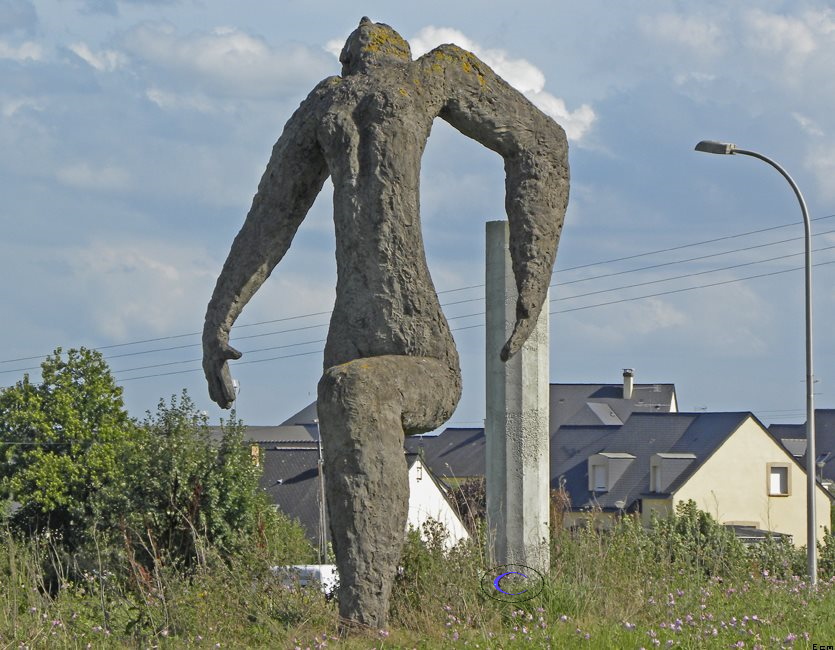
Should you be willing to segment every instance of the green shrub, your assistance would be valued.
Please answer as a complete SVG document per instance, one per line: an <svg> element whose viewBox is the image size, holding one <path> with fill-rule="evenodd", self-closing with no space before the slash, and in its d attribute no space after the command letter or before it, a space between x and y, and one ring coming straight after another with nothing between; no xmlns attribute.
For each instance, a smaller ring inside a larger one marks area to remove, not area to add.
<svg viewBox="0 0 835 650"><path fill-rule="evenodd" d="M787 538L776 538L768 534L763 541L748 547L748 556L756 572L781 579L804 575L807 568L806 552L805 547L796 548Z"/></svg>
<svg viewBox="0 0 835 650"><path fill-rule="evenodd" d="M691 573L699 573L708 576L730 576L745 571L747 554L744 546L730 529L720 524L707 513L699 510L693 500L677 504L675 513L665 518L654 517L648 536L648 543L655 561Z"/></svg>

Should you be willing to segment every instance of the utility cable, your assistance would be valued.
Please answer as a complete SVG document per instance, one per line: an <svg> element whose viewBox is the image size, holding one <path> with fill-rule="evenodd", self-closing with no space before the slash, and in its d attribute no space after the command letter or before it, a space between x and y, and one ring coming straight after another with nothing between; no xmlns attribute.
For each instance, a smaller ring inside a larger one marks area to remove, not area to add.
<svg viewBox="0 0 835 650"><path fill-rule="evenodd" d="M583 264L561 269L555 268L554 273L566 272L654 255L727 240L734 239L795 226L795 222L789 223L701 241L611 259ZM200 335L202 332L187 333L101 346L97 346L95 350L103 350ZM329 315L330 311L318 312L256 322L247 324L235 325L235 329L239 329L322 315ZM38 355L0 360L0 364L41 359L49 355ZM439 291L438 295L483 287L484 284L479 284ZM835 218L835 214L810 219L814 222ZM148 352L136 353L143 354Z"/></svg>

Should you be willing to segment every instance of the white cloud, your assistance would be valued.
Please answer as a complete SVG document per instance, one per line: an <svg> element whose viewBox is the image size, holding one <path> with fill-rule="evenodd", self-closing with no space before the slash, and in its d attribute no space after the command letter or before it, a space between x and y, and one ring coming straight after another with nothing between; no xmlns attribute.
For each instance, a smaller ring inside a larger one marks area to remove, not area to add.
<svg viewBox="0 0 835 650"><path fill-rule="evenodd" d="M30 41L23 42L20 46L16 47L0 40L0 59L9 59L22 62L27 60L38 61L42 59L44 54L41 45Z"/></svg>
<svg viewBox="0 0 835 650"><path fill-rule="evenodd" d="M590 130L596 119L596 115L593 109L588 105L584 104L574 111L569 111L562 99L556 97L545 91L526 93L527 97L539 108L563 127L569 140L578 141Z"/></svg>
<svg viewBox="0 0 835 650"><path fill-rule="evenodd" d="M813 174L817 181L817 188L823 198L828 201L835 201L835 186L832 181L835 176L835 144L831 141L820 142L811 148L805 159L805 168Z"/></svg>
<svg viewBox="0 0 835 650"><path fill-rule="evenodd" d="M658 298L652 298L641 301L630 308L634 315L631 320L632 326L637 333L648 334L660 330L684 325L687 321L687 316L668 302Z"/></svg>
<svg viewBox="0 0 835 650"><path fill-rule="evenodd" d="M409 42L412 48L413 56L417 58L441 44L452 43L477 55L500 76L522 93L538 93L544 90L545 83L545 76L537 67L524 59L511 58L506 51L499 49L485 49L459 31L451 28L428 26L419 31Z"/></svg>
<svg viewBox="0 0 835 650"><path fill-rule="evenodd" d="M810 118L797 112L793 112L792 116L807 134L815 136L822 136L824 133L816 122Z"/></svg>
<svg viewBox="0 0 835 650"><path fill-rule="evenodd" d="M163 23L143 23L127 33L123 39L123 46L129 54L157 69L155 86L159 86L168 75L170 85L180 93L196 88L215 96L242 98L264 98L282 96L295 92L297 86L311 86L333 70L328 57L322 52L300 45L286 45L275 49L265 41L233 27L219 27L209 32L197 32L186 35L180 35L172 25Z"/></svg>
<svg viewBox="0 0 835 650"><path fill-rule="evenodd" d="M69 45L69 49L91 66L97 70L102 71L112 71L123 66L126 62L126 58L122 53L112 50L103 50L95 54L84 42Z"/></svg>
<svg viewBox="0 0 835 650"><path fill-rule="evenodd" d="M596 118L595 113L591 106L584 104L574 111L570 111L563 100L544 90L546 82L544 72L525 59L511 57L505 50L499 49L483 48L460 31L449 27L426 26L409 40L413 57L417 58L441 44L452 43L475 54L511 85L524 94L539 108L562 126L570 140L578 141L589 131ZM325 49L335 55L339 55L344 42L334 39L326 44Z"/></svg>
<svg viewBox="0 0 835 650"><path fill-rule="evenodd" d="M130 185L130 174L125 170L116 166L108 165L95 167L86 162L77 162L60 168L56 174L58 180L65 185L86 190L99 190L110 191L127 189Z"/></svg>
<svg viewBox="0 0 835 650"><path fill-rule="evenodd" d="M31 97L16 97L0 99L0 114L7 118L10 118L23 109L31 109L36 111L40 111L44 110L44 105L42 101Z"/></svg>
<svg viewBox="0 0 835 650"><path fill-rule="evenodd" d="M723 51L723 37L724 31L720 25L713 20L695 15L684 15L668 13L664 13L654 16L645 16L640 19L639 24L645 34L651 37L675 43L701 55L715 56Z"/></svg>
<svg viewBox="0 0 835 650"><path fill-rule="evenodd" d="M164 241L97 241L84 248L67 252L66 256L72 270L71 291L82 293L79 297L98 332L112 340L122 340L183 331L185 323L197 321L203 312L214 278L214 272L205 261L210 259L205 251L174 245Z"/></svg>
<svg viewBox="0 0 835 650"><path fill-rule="evenodd" d="M800 63L817 48L813 29L807 24L808 15L804 18L767 13L758 9L747 12L744 16L744 21L748 31L746 43L753 50L766 53L771 57L788 58L790 62L796 64Z"/></svg>
<svg viewBox="0 0 835 650"><path fill-rule="evenodd" d="M203 94L192 94L188 95L171 92L159 88L153 87L146 90L146 97L152 102L162 109L187 110L195 110L202 113L211 113L217 111L218 105Z"/></svg>

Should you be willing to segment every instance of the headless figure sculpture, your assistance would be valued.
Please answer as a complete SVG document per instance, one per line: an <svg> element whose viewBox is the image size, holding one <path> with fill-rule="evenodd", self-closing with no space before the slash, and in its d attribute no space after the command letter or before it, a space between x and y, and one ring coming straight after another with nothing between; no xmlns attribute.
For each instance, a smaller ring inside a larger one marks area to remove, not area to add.
<svg viewBox="0 0 835 650"><path fill-rule="evenodd" d="M363 18L341 51L342 75L324 79L307 97L288 122L274 149L243 227L235 239L208 306L203 336L204 368L212 400L229 409L235 397L227 361L242 356L228 344L231 327L245 305L282 258L329 174L333 181L337 271L336 299L324 355L324 373L319 383L317 404L324 455L327 502L340 585L337 593L343 630L354 625L380 627L386 624L390 592L404 541L408 507L408 483L403 437L436 429L451 416L462 394L458 355L427 268L419 218L419 162L436 116L505 158L506 210L509 221L511 257L519 294L515 327L501 354L505 361L521 348L536 323L548 288L568 198L567 142L563 130L473 55L454 45L443 45L412 62L409 44L389 26Z"/></svg>

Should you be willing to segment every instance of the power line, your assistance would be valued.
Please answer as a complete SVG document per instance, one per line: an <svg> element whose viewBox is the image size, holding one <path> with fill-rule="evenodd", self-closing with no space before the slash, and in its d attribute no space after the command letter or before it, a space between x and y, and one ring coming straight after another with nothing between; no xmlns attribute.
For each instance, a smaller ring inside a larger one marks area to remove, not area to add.
<svg viewBox="0 0 835 650"><path fill-rule="evenodd" d="M766 259L742 263L730 266L690 273L687 274L626 285L569 296L550 300L550 302L557 302L579 298L632 288L644 286L693 277L724 271L751 266L759 264L798 256L804 254L804 251ZM835 249L835 245L817 249L812 252L820 252Z"/></svg>
<svg viewBox="0 0 835 650"><path fill-rule="evenodd" d="M686 292L740 282L748 280L778 275L796 271L804 270L806 267L798 267L787 269L729 280L666 291L625 299L611 301L550 312L550 315L554 315L616 304L649 298ZM835 264L835 260L813 264L813 267L817 267Z"/></svg>
<svg viewBox="0 0 835 650"><path fill-rule="evenodd" d="M797 223L789 223L701 241L600 261L588 263L562 269L555 269L553 273L561 273L659 254L727 240L734 239L795 226ZM112 349L129 346L200 335L202 332L187 333L133 341L96 347L96 350ZM246 328L322 315L328 315L332 311L323 311L245 324L235 325L236 329ZM42 359L49 354L0 360L0 364ZM483 287L484 283L445 290L437 292L438 295ZM180 345L178 347L139 352L130 354L144 354L153 352L180 349ZM835 218L835 214L813 218L811 221L819 221ZM181 347L196 347L200 344L194 344ZM460 301L452 304L459 304L466 301ZM240 339L245 337L236 337Z"/></svg>
<svg viewBox="0 0 835 650"><path fill-rule="evenodd" d="M723 267L680 275L610 288L564 297L551 299L550 302L553 303L623 290L694 277L724 271L740 268L802 255L804 253L795 253ZM112 371L118 373L157 368L196 362L203 360L201 359L189 359L184 360L147 365L133 368L128 368ZM275 346L251 350L241 351L245 354L300 346L315 343L324 342L324 340L318 340ZM324 324L284 330L276 332L245 336L243 337L236 337L236 341L250 338L254 338L289 332L291 332L325 326ZM448 320L454 320L484 315L484 311L478 313L449 317ZM37 368L21 369L0 371L0 374L32 370L36 370ZM457 331L469 329L482 326L484 324L476 324L474 325L457 328L451 331ZM659 294L652 294L650 297L681 291L690 290L686 288L667 292L663 292ZM835 245L831 246L825 247L815 250L818 252L835 249ZM177 349L189 347L198 347L202 344L195 344L187 346L178 346L168 349ZM471 301L466 300L449 303L445 303L444 307L453 304L458 304ZM623 301L615 301L592 306L600 306L608 304L615 304ZM303 355L288 355L290 356L277 357L274 359L287 358ZM574 311L574 309L570 309L552 313L563 313L566 311ZM130 353L126 355L115 355L118 356L129 356L141 353ZM715 284L701 285L701 287L712 286L718 286ZM737 281L735 280L719 283L720 284ZM253 363L253 361L247 361L239 363ZM751 278L763 277L755 275ZM479 299L483 301L483 297ZM138 377L130 379L137 379Z"/></svg>
<svg viewBox="0 0 835 650"><path fill-rule="evenodd" d="M554 315L612 305L642 300L650 298L681 293L730 284L803 270L805 266L782 270L700 285L676 289L639 296L583 306L553 311L549 312L549 315ZM231 362L233 366L255 363L259 363L314 354L322 354L321 350L257 360ZM164 373L160 373L129 378L119 379L120 382L138 379L143 379L196 372L201 369L193 369ZM454 332L484 327L484 322L477 324L450 329ZM813 264L814 267L825 266L835 264L835 260ZM464 317L484 315L484 311L476 314L470 314Z"/></svg>

